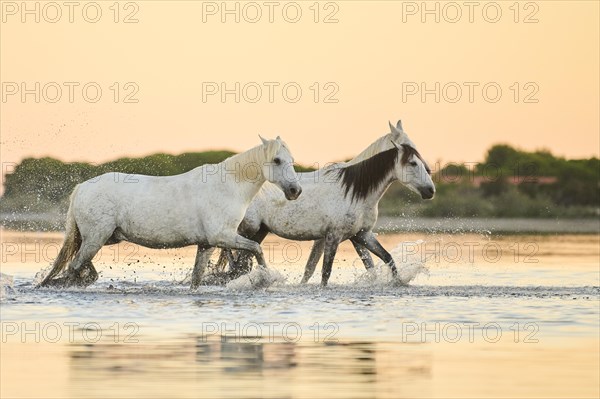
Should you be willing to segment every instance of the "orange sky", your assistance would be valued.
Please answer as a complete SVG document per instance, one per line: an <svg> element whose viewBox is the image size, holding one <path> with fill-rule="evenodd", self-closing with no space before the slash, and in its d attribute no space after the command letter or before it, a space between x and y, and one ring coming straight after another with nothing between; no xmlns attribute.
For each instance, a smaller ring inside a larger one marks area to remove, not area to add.
<svg viewBox="0 0 600 399"><path fill-rule="evenodd" d="M434 22L435 15L421 15L422 2L321 2L316 24L313 2L278 2L270 24L267 7L258 2L263 16L254 24L256 10L240 2L240 23L233 16L203 13L222 3L147 1L121 3L116 17L111 1L97 2L103 14L97 23L86 22L81 1L70 24L67 6L61 6L61 19L51 24L57 11L40 3L40 23L21 9L21 2L2 2L0 78L2 82L0 157L3 163L17 162L27 156L53 156L67 161L82 160L100 162L126 155L141 155L158 152L177 153L223 147L240 151L259 144L257 134L272 137L279 134L287 141L298 162L305 164L338 160L355 154L387 130L387 120L403 119L405 129L428 161L480 161L489 145L503 141L528 150L544 148L568 157L599 156L599 1L553 1L521 2L516 16L513 1L497 2L503 15L493 24L496 10L485 1L475 8L469 23L469 9L459 1L461 19L453 24L457 9L440 1L440 22ZM219 95L206 96L207 82L251 84L238 104L230 94L223 103ZM406 88L423 83L432 89L437 81L447 91L437 104L432 93L422 101L419 95L407 95ZM103 90L100 100L94 104L83 99L82 86L93 81ZM482 97L482 86L491 82L490 97L496 86L503 92L495 104ZM21 99L21 82L31 89L40 81L39 104L32 93ZM288 100L294 96L294 85L303 91L297 103L285 100L282 87L291 81ZM135 82L137 103L123 103L124 96L133 89L125 83ZM336 103L323 102L326 95L337 88ZM262 87L262 99L252 104L256 86ZM473 102L469 101L469 87L463 82L475 82ZM272 104L266 82L276 82ZM66 82L76 82L71 103ZM123 19L132 12L138 23L123 23ZM295 18L296 7L303 11L298 23L286 22ZM56 85L62 87L62 97L54 104ZM323 23L323 18L332 13L338 23ZM113 82L119 82L119 99L115 103ZM85 17L95 19L95 8L88 6ZM453 104L456 86L462 89L462 97ZM536 90L533 103L524 102L525 96ZM314 82L318 82L319 98L314 102ZM515 81L520 95L515 103ZM533 17L538 23L523 23Z"/></svg>

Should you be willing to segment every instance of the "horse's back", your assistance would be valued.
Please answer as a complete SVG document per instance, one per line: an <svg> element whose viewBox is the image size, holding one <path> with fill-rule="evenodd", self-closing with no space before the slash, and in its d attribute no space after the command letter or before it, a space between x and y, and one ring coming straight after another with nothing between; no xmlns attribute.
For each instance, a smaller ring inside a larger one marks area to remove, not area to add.
<svg viewBox="0 0 600 399"><path fill-rule="evenodd" d="M103 226L118 233L118 239L129 241L152 247L176 246L187 245L197 239L202 231L201 215L196 204L202 203L195 194L202 190L190 179L183 175L163 177L117 173L107 173L80 184L75 191L74 206L74 213L78 223L90 229Z"/></svg>
<svg viewBox="0 0 600 399"><path fill-rule="evenodd" d="M347 224L348 213L353 208L349 200L345 197L343 189L337 182L334 170L335 166L330 166L316 171L298 174L303 191L296 201L287 201L282 192L270 183L265 183L259 193L252 202L240 227L242 232L256 232L262 223L267 226L270 231L284 238L300 240L310 240L322 238L327 231L341 224Z"/></svg>

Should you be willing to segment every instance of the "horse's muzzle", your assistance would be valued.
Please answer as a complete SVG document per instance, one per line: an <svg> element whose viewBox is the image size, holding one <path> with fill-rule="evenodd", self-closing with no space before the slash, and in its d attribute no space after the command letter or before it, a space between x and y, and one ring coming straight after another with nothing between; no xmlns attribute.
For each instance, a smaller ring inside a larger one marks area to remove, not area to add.
<svg viewBox="0 0 600 399"><path fill-rule="evenodd" d="M427 200L431 199L433 198L435 194L435 190L433 186L428 186L430 187L424 187L419 189L422 199Z"/></svg>
<svg viewBox="0 0 600 399"><path fill-rule="evenodd" d="M284 193L287 200L295 200L299 197L302 192L302 188L298 185L299 186L293 186L286 189Z"/></svg>

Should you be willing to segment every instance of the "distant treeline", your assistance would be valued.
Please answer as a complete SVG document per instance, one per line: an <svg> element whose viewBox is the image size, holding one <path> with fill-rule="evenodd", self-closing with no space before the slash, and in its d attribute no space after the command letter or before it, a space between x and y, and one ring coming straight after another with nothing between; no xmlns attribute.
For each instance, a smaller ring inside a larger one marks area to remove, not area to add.
<svg viewBox="0 0 600 399"><path fill-rule="evenodd" d="M577 160L569 160L555 156L547 151L528 152L519 150L507 145L495 145L488 150L484 161L475 165L448 164L434 174L437 192L433 201L423 202L418 197L399 185L392 186L381 203L380 212L387 214L401 214L419 216L444 217L587 217L600 215L600 160L596 158Z"/></svg>
<svg viewBox="0 0 600 399"><path fill-rule="evenodd" d="M495 145L487 153L484 162L471 166L450 164L434 173L437 193L433 201L421 201L419 196L396 184L385 195L380 205L381 213L391 215L446 217L585 217L598 215L600 203L600 160L596 158L581 160L567 160L553 155L547 151L525 152L506 145ZM235 153L228 151L207 151L177 155L157 154L139 158L123 158L98 165L78 162L67 163L51 158L25 158L4 180L4 194L0 201L1 213L56 212L65 212L68 205L68 198L75 185L106 172L116 172L152 175L173 175L183 173L207 163L218 163ZM306 171L311 169L298 166L297 171Z"/></svg>

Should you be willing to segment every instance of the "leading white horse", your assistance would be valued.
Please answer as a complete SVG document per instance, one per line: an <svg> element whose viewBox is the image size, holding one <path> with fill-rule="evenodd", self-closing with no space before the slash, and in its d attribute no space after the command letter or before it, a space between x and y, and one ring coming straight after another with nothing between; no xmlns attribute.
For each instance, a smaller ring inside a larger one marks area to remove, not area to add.
<svg viewBox="0 0 600 399"><path fill-rule="evenodd" d="M321 255L325 253L321 284L326 285L330 276L332 264L340 242L350 239L367 267L373 264L367 250L371 251L389 265L395 277L398 273L392 257L381 245L372 231L378 216L378 202L393 181L399 181L425 199L433 198L435 191L429 168L399 122L396 126L390 125L391 132L377 140L350 162L337 164L312 172L298 174L305 193L298 201L287 204L271 185L266 184L252 202L239 229L241 234L259 243L271 232L281 237L294 240L316 240L304 274L303 283L310 278ZM246 256L242 253L235 264L244 273L250 266ZM192 288L200 282L195 270L192 275ZM229 255L231 264L233 257Z"/></svg>
<svg viewBox="0 0 600 399"><path fill-rule="evenodd" d="M243 153L233 156L218 164L202 166L180 175L160 177L108 173L89 180L76 186L72 194L67 216L65 241L50 272L38 286L88 286L99 277L91 261L102 246L127 241L152 248L175 248L198 244L199 250L210 246L250 251L256 258L259 265L267 267L260 245L238 234L237 229L251 201L266 181L279 188L287 200L296 200L302 190L293 166L293 159L286 144L278 137L274 140L262 140L263 144ZM54 278L63 270L72 258L64 277Z"/></svg>

